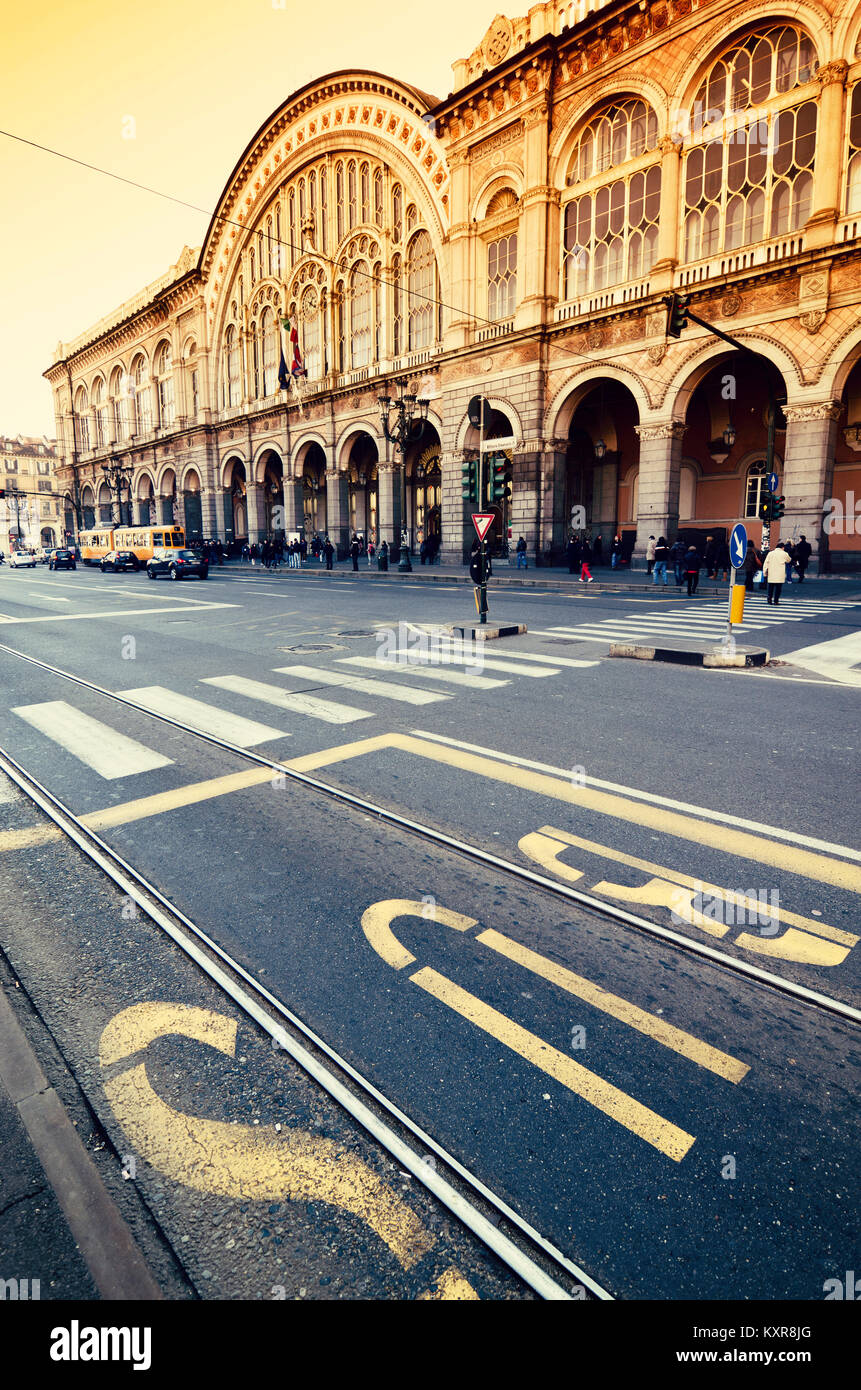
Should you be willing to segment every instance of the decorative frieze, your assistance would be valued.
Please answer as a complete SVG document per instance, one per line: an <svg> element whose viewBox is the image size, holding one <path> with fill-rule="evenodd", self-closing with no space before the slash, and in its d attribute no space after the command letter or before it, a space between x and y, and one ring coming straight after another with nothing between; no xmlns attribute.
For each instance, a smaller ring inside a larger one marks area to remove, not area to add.
<svg viewBox="0 0 861 1390"><path fill-rule="evenodd" d="M793 406L786 406L782 407L783 414L789 423L793 423L824 420L838 420L844 407L840 401L829 400L823 402Z"/></svg>
<svg viewBox="0 0 861 1390"><path fill-rule="evenodd" d="M687 427L685 420L673 419L673 420L653 425L646 425L634 426L634 430L642 442L647 442L662 439L682 439Z"/></svg>

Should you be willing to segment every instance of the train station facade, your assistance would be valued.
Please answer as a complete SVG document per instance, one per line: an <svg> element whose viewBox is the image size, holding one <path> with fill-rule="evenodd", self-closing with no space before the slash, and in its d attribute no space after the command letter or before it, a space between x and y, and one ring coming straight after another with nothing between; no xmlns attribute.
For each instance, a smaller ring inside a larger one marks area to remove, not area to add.
<svg viewBox="0 0 861 1390"><path fill-rule="evenodd" d="M741 518L755 539L768 462L773 462L787 506L781 534L826 541L835 570L861 561L861 357L861 12L852 0L744 5L727 0L577 1L534 5L524 18L498 16L474 52L453 64L453 92L442 101L399 80L364 71L335 72L293 94L254 135L230 174L200 250L186 250L163 277L58 351L46 374L54 393L67 532L122 520L181 523L190 538L261 541L276 528L328 535L343 549L354 530L398 546L402 524L414 547L435 536L445 559L462 560L473 535L460 469L480 446L466 407L477 393L488 401L484 435L510 449L511 497L498 507L497 538L523 535L537 563L560 561L571 525L642 555L650 535L724 535ZM384 435L377 398L405 391L428 400L427 419L401 453ZM691 323L678 339L668 337L665 295L688 295L692 311L740 345ZM292 322L305 373L282 390L278 366L289 331Z"/></svg>

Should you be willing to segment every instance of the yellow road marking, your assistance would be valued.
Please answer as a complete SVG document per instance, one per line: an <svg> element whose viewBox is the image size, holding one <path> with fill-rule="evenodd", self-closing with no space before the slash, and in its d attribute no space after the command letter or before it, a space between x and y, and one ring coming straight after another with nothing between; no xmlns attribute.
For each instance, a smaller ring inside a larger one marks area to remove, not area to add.
<svg viewBox="0 0 861 1390"><path fill-rule="evenodd" d="M452 1300L459 1301L477 1301L479 1297L467 1281L454 1267L445 1271L436 1282L436 1291L428 1291L419 1295L419 1300L434 1301Z"/></svg>
<svg viewBox="0 0 861 1390"><path fill-rule="evenodd" d="M274 1129L209 1120L174 1110L157 1095L147 1079L145 1062L104 1081L106 1093L117 1119L138 1155L167 1177L197 1190L253 1201L289 1199L326 1202L361 1218L377 1233L405 1269L410 1269L435 1245L435 1240L407 1205L362 1161L333 1141L314 1136L295 1128L279 1134ZM229 1056L235 1055L236 1021L208 1010L171 1003L147 1002L127 1008L107 1025L99 1045L102 1067L128 1058L162 1035L175 1034L194 1039Z"/></svg>
<svg viewBox="0 0 861 1390"><path fill-rule="evenodd" d="M667 1156L677 1162L683 1158L696 1139L634 1099L434 970L424 967L410 977L411 981L567 1088Z"/></svg>
<svg viewBox="0 0 861 1390"><path fill-rule="evenodd" d="M520 965L683 1056L729 1081L737 1083L749 1072L749 1066L622 998L607 991L585 978L492 929L486 929L474 939Z"/></svg>
<svg viewBox="0 0 861 1390"><path fill-rule="evenodd" d="M861 893L861 867L811 851L676 812L584 786L576 786L561 779L525 769L407 735L391 733L326 749L284 764L299 771L310 771L382 750L396 749L547 797L670 835L857 893Z"/></svg>
<svg viewBox="0 0 861 1390"><path fill-rule="evenodd" d="M390 922L401 916L422 917L439 922L461 932L479 924L476 920L436 904L429 905L416 900L392 899L375 903L365 911L361 920L364 933L376 952L393 968L401 969L414 962L416 958L400 943L391 930Z"/></svg>

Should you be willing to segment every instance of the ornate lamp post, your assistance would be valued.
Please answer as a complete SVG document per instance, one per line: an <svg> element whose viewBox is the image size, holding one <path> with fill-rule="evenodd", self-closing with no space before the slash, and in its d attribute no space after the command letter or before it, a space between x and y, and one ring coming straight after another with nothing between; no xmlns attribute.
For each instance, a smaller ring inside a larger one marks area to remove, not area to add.
<svg viewBox="0 0 861 1390"><path fill-rule="evenodd" d="M116 490L118 510L118 523L121 527L124 523L123 517L122 484L126 484L128 495L129 511L128 524L131 524L131 483L133 475L133 468L129 465L119 463L112 457L109 463L102 463L101 468L110 491Z"/></svg>
<svg viewBox="0 0 861 1390"><path fill-rule="evenodd" d="M408 535L406 521L406 484L405 457L407 445L420 437L428 415L429 401L406 392L407 381L402 378L395 381L400 395L394 399L386 395L378 397L381 422L385 436L401 453L401 534L400 557L398 567L399 572L412 572L412 566L410 561ZM391 415L394 409L394 423Z"/></svg>

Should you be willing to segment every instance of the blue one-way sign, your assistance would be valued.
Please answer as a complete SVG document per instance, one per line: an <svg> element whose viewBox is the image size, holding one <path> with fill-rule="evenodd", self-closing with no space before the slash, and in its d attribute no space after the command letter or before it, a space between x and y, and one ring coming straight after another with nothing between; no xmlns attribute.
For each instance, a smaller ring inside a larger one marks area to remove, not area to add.
<svg viewBox="0 0 861 1390"><path fill-rule="evenodd" d="M730 539L729 546L731 564L734 569L740 569L744 562L747 546L747 535L745 526L741 523L737 523L733 529Z"/></svg>
<svg viewBox="0 0 861 1390"><path fill-rule="evenodd" d="M773 471L768 474L767 484L769 492L775 495L778 491L779 481L776 471Z"/></svg>

